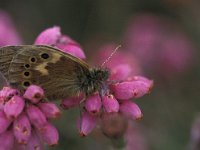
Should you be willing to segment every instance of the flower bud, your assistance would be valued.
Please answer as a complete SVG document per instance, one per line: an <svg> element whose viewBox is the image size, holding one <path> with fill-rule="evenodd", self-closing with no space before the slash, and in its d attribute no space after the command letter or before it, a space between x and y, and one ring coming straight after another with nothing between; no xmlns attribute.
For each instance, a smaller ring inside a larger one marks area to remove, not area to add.
<svg viewBox="0 0 200 150"><path fill-rule="evenodd" d="M37 107L33 105L29 105L26 110L28 116L31 123L32 124L37 128L39 129L43 127L47 122L46 118L43 112Z"/></svg>
<svg viewBox="0 0 200 150"><path fill-rule="evenodd" d="M11 120L8 119L3 111L0 111L0 134L1 134L6 131L10 124L11 124Z"/></svg>
<svg viewBox="0 0 200 150"><path fill-rule="evenodd" d="M76 106L80 104L80 103L83 98L82 96L78 97L73 97L63 100L62 101L60 105L63 109L68 109Z"/></svg>
<svg viewBox="0 0 200 150"><path fill-rule="evenodd" d="M101 103L101 99L99 95L100 94L94 94L96 95L91 95L93 96L88 97L85 103L85 107L87 111L91 114L95 114L94 115L99 113L101 108L102 102Z"/></svg>
<svg viewBox="0 0 200 150"><path fill-rule="evenodd" d="M6 103L4 107L4 111L7 117L10 118L14 119L15 118L21 113L24 108L25 102L23 101L25 100L20 97L16 95L12 97L11 100L10 100Z"/></svg>
<svg viewBox="0 0 200 150"><path fill-rule="evenodd" d="M46 125L39 130L38 131L38 132L40 135L43 141L47 143L49 146L53 146L58 144L59 136L57 129L52 125L52 124L48 123Z"/></svg>
<svg viewBox="0 0 200 150"><path fill-rule="evenodd" d="M115 99L113 95L107 95L109 96L104 96L103 99L102 103L103 101L103 106L106 112L110 113L111 112L118 112L119 110L119 104L117 100Z"/></svg>
<svg viewBox="0 0 200 150"><path fill-rule="evenodd" d="M9 87L3 87L3 88L0 92L0 101L6 102L11 99L14 95L18 95L20 93L15 89L13 89Z"/></svg>
<svg viewBox="0 0 200 150"><path fill-rule="evenodd" d="M79 118L78 123L79 133L81 137L87 136L90 132L93 132L91 131L95 128L97 121L97 120L96 116L92 115L91 115L87 112L85 111L82 115L80 119Z"/></svg>
<svg viewBox="0 0 200 150"><path fill-rule="evenodd" d="M44 96L44 92L42 88L38 86L34 85L32 85L28 87L23 96L25 98L29 100L33 103L34 103L34 104L39 102Z"/></svg>
<svg viewBox="0 0 200 150"><path fill-rule="evenodd" d="M120 104L120 112L126 116L131 119L138 120L136 119L141 119L142 117L143 116L141 111L137 104L134 103L128 100L124 101Z"/></svg>
<svg viewBox="0 0 200 150"><path fill-rule="evenodd" d="M58 118L61 114L60 110L59 109L54 103L48 102L44 102L46 103L39 103L38 105L40 109L44 114L47 118Z"/></svg>
<svg viewBox="0 0 200 150"><path fill-rule="evenodd" d="M33 129L31 136L27 145L27 150L43 150L44 148L44 147L39 137L35 131Z"/></svg>
<svg viewBox="0 0 200 150"><path fill-rule="evenodd" d="M25 113L21 114L14 122L13 128L14 134L16 139L19 144L27 144L29 139L31 135L31 126L27 116L26 117Z"/></svg>
<svg viewBox="0 0 200 150"><path fill-rule="evenodd" d="M129 83L129 81L118 83L113 86L112 85L112 89L114 92L115 97L119 99L123 99L138 98L143 96L144 95L149 93L152 87L152 83L140 80L136 81L130 81Z"/></svg>

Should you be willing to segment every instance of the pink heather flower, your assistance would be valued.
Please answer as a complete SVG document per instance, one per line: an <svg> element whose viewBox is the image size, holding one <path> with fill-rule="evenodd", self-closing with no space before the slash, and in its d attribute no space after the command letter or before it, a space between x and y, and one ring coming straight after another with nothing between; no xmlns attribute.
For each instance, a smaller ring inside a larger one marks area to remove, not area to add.
<svg viewBox="0 0 200 150"><path fill-rule="evenodd" d="M49 145L55 145L58 141L58 135L57 131L53 125L50 125L48 118L56 118L60 112L56 105L45 101L40 99L44 97L43 91L39 86L31 85L25 92L25 96L20 96L19 92L13 89L8 87L4 88L0 91L0 98L2 102L3 100L2 106L3 110L0 110L0 142L1 143L3 138L1 138L5 133L11 132L11 134L15 143L11 140L10 147L15 146L15 149L25 150L27 149L31 150L39 149L43 149L43 141ZM3 146L3 148L8 146L6 142ZM35 132L39 132L37 136ZM38 137L46 137L41 139ZM9 136L4 139L12 137ZM12 149L11 147L6 150Z"/></svg>
<svg viewBox="0 0 200 150"><path fill-rule="evenodd" d="M176 23L169 19L151 14L139 14L132 20L131 20L125 33L125 46L128 51L133 53L138 59L140 63L148 71L157 73L165 77L175 76L173 75L183 72L188 69L192 62L193 54L194 49L195 49L193 44L187 35L180 28Z"/></svg>
<svg viewBox="0 0 200 150"><path fill-rule="evenodd" d="M13 150L14 146L13 148L14 142L14 136L12 130L8 130L8 131L3 132L5 133L0 134L0 146L1 144L0 149L3 150Z"/></svg>
<svg viewBox="0 0 200 150"><path fill-rule="evenodd" d="M28 106L26 111L31 123L37 128L39 129L43 127L47 122L45 114L36 106L32 105L30 105Z"/></svg>
<svg viewBox="0 0 200 150"><path fill-rule="evenodd" d="M17 141L19 142L17 143L23 144L27 144L30 138L31 134L31 125L28 118L24 112L23 114L22 114L14 121L13 130L15 136Z"/></svg>
<svg viewBox="0 0 200 150"><path fill-rule="evenodd" d="M37 133L33 130L30 138L28 143L26 147L27 150L43 150L44 148L43 144L41 142L40 137L36 134Z"/></svg>
<svg viewBox="0 0 200 150"><path fill-rule="evenodd" d="M87 136L95 127L97 122L97 117L88 113L86 110L84 113L83 111L83 113L79 121L78 120L78 125L80 136L85 137L83 136Z"/></svg>
<svg viewBox="0 0 200 150"><path fill-rule="evenodd" d="M22 42L21 38L18 33L13 22L12 21L11 16L10 18L9 14L4 11L0 10L0 48L1 46L12 45L17 45L22 44Z"/></svg>
<svg viewBox="0 0 200 150"><path fill-rule="evenodd" d="M140 130L140 126L133 121L129 120L128 122L128 126L126 131L124 135L124 139L126 144L124 149L129 150L146 150L148 149L147 144L145 140L144 136L141 129Z"/></svg>
<svg viewBox="0 0 200 150"><path fill-rule="evenodd" d="M119 99L123 99L138 98L143 96L151 91L153 85L153 81L146 79L144 81L144 78L140 80L138 77L137 80L127 81L121 83L117 83L112 86L112 88L115 94L115 97Z"/></svg>
<svg viewBox="0 0 200 150"><path fill-rule="evenodd" d="M53 146L59 143L58 142L59 137L57 129L52 125L49 123L48 123L40 129L38 131L39 135L41 136L42 140L50 146Z"/></svg>
<svg viewBox="0 0 200 150"><path fill-rule="evenodd" d="M44 99L44 90L41 88L35 85L32 85L28 87L23 96L25 98L29 100L33 103L34 103L34 104L39 102L43 97Z"/></svg>
<svg viewBox="0 0 200 150"><path fill-rule="evenodd" d="M15 95L17 96L13 96L6 104L5 102L4 111L5 113L8 118L10 118L14 119L21 113L24 108L25 103L23 99L19 96Z"/></svg>
<svg viewBox="0 0 200 150"><path fill-rule="evenodd" d="M58 118L61 114L60 110L58 108L54 103L49 102L45 102L43 103L39 103L38 105L40 109L45 115L47 118Z"/></svg>
<svg viewBox="0 0 200 150"><path fill-rule="evenodd" d="M109 96L104 96L102 100L103 106L106 112L110 113L113 112L118 112L119 110L119 103L118 102L113 95L107 95Z"/></svg>
<svg viewBox="0 0 200 150"><path fill-rule="evenodd" d="M1 134L5 131L6 131L10 124L11 124L11 120L7 118L4 112L4 111L1 110L0 113L0 134Z"/></svg>
<svg viewBox="0 0 200 150"><path fill-rule="evenodd" d="M61 104L59 105L64 109L68 109L79 105L81 101L82 99L83 101L83 97L81 96L77 97L73 97L62 100Z"/></svg>
<svg viewBox="0 0 200 150"><path fill-rule="evenodd" d="M14 95L18 95L20 93L15 89L13 89L9 87L4 87L0 92L0 109L1 111L4 107L5 102L6 102L11 99Z"/></svg>
<svg viewBox="0 0 200 150"><path fill-rule="evenodd" d="M125 115L127 117L131 119L136 120L143 118L141 117L143 116L141 111L137 104L135 104L135 103L128 100L124 100L126 101L122 101L120 105L120 109L119 109L121 113Z"/></svg>
<svg viewBox="0 0 200 150"><path fill-rule="evenodd" d="M58 48L62 51L70 54L81 59L85 59L85 55L79 44L73 40L69 37L61 34L60 27L56 26L49 28L45 30L36 38L35 43L35 44L40 45L46 45L53 46Z"/></svg>
<svg viewBox="0 0 200 150"><path fill-rule="evenodd" d="M97 94L95 94L93 95L89 97L88 97L85 103L85 107L87 111L91 114L98 114L100 111L102 104L100 96Z"/></svg>
<svg viewBox="0 0 200 150"><path fill-rule="evenodd" d="M115 67L112 68L110 78L108 79L113 80L120 81L125 80L129 77L132 71L132 69L130 65L126 64L123 64L119 65Z"/></svg>

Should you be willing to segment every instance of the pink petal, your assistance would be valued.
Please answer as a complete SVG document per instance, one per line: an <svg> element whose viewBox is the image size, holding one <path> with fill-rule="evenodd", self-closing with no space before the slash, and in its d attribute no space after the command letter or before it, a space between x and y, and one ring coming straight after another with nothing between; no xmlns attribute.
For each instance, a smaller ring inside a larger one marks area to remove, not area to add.
<svg viewBox="0 0 200 150"><path fill-rule="evenodd" d="M11 100L10 100L6 103L4 107L4 111L7 117L10 118L15 118L21 113L24 108L25 102L23 101L25 100L20 97L16 95L12 97Z"/></svg>
<svg viewBox="0 0 200 150"><path fill-rule="evenodd" d="M106 112L110 113L113 112L118 112L119 110L119 103L118 102L113 95L107 95L109 96L104 96L103 99L102 103L103 101L103 106Z"/></svg>
<svg viewBox="0 0 200 150"><path fill-rule="evenodd" d="M85 107L86 109L89 113L94 115L99 113L102 105L101 99L99 95L100 94L97 94L93 95L87 98L86 102L85 103Z"/></svg>
<svg viewBox="0 0 200 150"><path fill-rule="evenodd" d="M43 140L43 141L47 143L48 145L53 146L58 144L59 136L57 129L51 124L49 123L47 123L44 127L39 130L38 132Z"/></svg>
<svg viewBox="0 0 200 150"><path fill-rule="evenodd" d="M28 116L31 123L32 124L37 128L39 129L43 127L47 122L46 118L43 112L37 107L33 105L29 105L26 110Z"/></svg>
<svg viewBox="0 0 200 150"><path fill-rule="evenodd" d="M27 99L33 103L34 103L34 104L39 102L43 97L44 99L44 91L41 87L34 85L32 85L28 87L23 96L23 97Z"/></svg>
<svg viewBox="0 0 200 150"><path fill-rule="evenodd" d="M40 44L44 45L48 45L52 46L56 45L57 42L61 36L60 27L56 26L55 26L51 28L48 28L39 34L35 41L35 44L40 45Z"/></svg>
<svg viewBox="0 0 200 150"><path fill-rule="evenodd" d="M54 103L49 102L45 102L43 103L39 103L38 105L40 109L45 115L47 118L58 118L61 114L60 110L59 109Z"/></svg>
<svg viewBox="0 0 200 150"><path fill-rule="evenodd" d="M121 105L120 103L120 112L124 114L126 116L131 119L141 119L142 117L143 116L141 111L137 104L136 104L132 102L127 100L128 101L123 101Z"/></svg>
<svg viewBox="0 0 200 150"><path fill-rule="evenodd" d="M91 115L87 112L86 111L82 114L82 118L78 121L79 134L81 134L79 135L83 137L88 135L88 134L92 132L92 131L95 127L97 122L97 118L93 115Z"/></svg>
<svg viewBox="0 0 200 150"><path fill-rule="evenodd" d="M13 129L15 137L18 142L18 143L23 144L27 144L29 139L31 135L31 125L28 118L25 113L21 114L14 122Z"/></svg>

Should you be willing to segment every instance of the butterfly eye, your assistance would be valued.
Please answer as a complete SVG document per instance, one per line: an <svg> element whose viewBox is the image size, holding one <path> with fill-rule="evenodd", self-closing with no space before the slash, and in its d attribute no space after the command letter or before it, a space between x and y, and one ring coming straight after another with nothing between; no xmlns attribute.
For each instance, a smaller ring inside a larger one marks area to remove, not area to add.
<svg viewBox="0 0 200 150"><path fill-rule="evenodd" d="M26 68L30 68L30 65L29 64L25 64L24 67Z"/></svg>
<svg viewBox="0 0 200 150"><path fill-rule="evenodd" d="M30 74L27 70L25 73L24 71L24 76L29 76Z"/></svg>
<svg viewBox="0 0 200 150"><path fill-rule="evenodd" d="M23 81L23 85L26 87L27 87L31 84L30 83L29 81L25 81L24 83Z"/></svg>
<svg viewBox="0 0 200 150"><path fill-rule="evenodd" d="M31 57L30 60L33 64L34 63L38 60L34 57Z"/></svg>
<svg viewBox="0 0 200 150"><path fill-rule="evenodd" d="M50 58L49 57L49 54L45 53L43 53L42 55L41 53L41 58L46 59Z"/></svg>

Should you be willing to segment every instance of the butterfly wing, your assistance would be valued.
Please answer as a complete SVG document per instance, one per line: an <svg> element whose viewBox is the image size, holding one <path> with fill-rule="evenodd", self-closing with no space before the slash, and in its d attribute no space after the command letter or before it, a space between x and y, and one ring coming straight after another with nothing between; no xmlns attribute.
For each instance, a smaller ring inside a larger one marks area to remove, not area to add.
<svg viewBox="0 0 200 150"><path fill-rule="evenodd" d="M51 100L55 100L77 95L80 91L80 79L89 72L89 66L83 61L69 54L61 52L60 50L51 47L45 46L27 45L25 46L15 46L14 49L18 49L18 51L13 57L9 66L7 78L10 85L22 91L26 89L30 84L34 84L40 86L45 90L47 98Z"/></svg>
<svg viewBox="0 0 200 150"><path fill-rule="evenodd" d="M8 46L10 47L4 47L0 48L0 71L6 79L8 76L8 70L11 62L14 56L18 51L18 49L17 48L13 46Z"/></svg>

